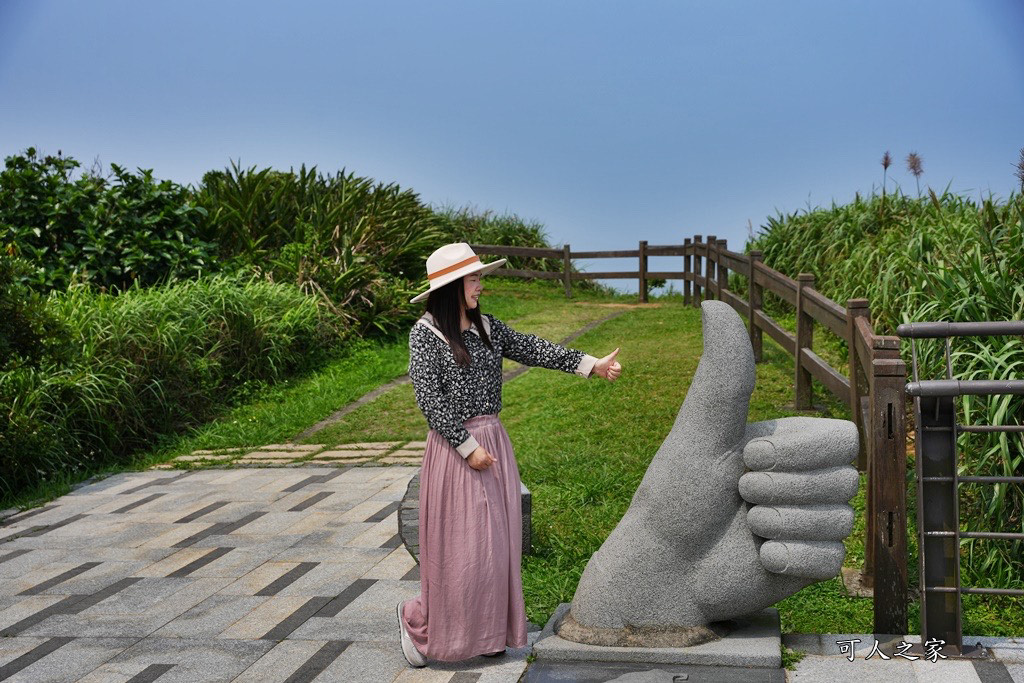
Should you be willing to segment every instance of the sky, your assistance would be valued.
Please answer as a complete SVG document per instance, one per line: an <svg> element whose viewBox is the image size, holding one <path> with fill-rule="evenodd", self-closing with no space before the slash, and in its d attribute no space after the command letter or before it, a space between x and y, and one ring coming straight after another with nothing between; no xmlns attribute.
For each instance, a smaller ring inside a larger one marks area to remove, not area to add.
<svg viewBox="0 0 1024 683"><path fill-rule="evenodd" d="M343 169L415 190L426 203L511 213L543 223L552 243L582 250L635 249L638 242L680 244L685 236L715 234L736 251L768 218L881 191L883 152L893 155L889 187L917 193L904 159L912 151L923 158L922 188L1005 197L1020 186L1013 173L1024 141L1024 3L1015 0L715 1L360 1L177 0L173 2L0 0L0 153L7 157L31 146L50 154L59 149L90 167L92 160L154 170L156 176L189 185L236 160L246 167ZM585 270L636 270L636 260L581 261ZM650 258L650 270L678 270L679 258ZM636 291L635 281L614 281L619 289Z"/></svg>

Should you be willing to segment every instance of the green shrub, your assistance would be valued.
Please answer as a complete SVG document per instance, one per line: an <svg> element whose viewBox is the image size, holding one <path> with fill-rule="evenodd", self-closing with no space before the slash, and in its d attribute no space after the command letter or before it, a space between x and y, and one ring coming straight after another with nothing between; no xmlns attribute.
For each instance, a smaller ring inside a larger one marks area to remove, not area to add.
<svg viewBox="0 0 1024 683"><path fill-rule="evenodd" d="M108 462L128 462L133 452L154 445L161 435L175 434L209 420L256 384L271 384L320 364L336 352L344 331L324 308L293 285L221 275L159 287L132 287L116 296L81 286L50 296L47 307L67 328L75 346L69 360L0 372L0 404L9 415L8 423L0 424L0 495L7 496L57 474Z"/></svg>
<svg viewBox="0 0 1024 683"><path fill-rule="evenodd" d="M388 334L404 327L413 317L407 300L413 296L426 256L443 241L440 220L413 192L341 171L332 176L317 173L315 168L286 172L240 168L234 163L229 170L206 173L196 199L209 211L205 236L218 244L222 260L238 262L277 281L293 281L302 291L317 298L360 334L375 330Z"/></svg>
<svg viewBox="0 0 1024 683"><path fill-rule="evenodd" d="M23 279L41 292L62 291L77 280L107 289L124 289L135 282L147 286L178 279L196 277L211 268L211 245L197 238L205 210L194 205L188 189L169 181L155 181L150 170L140 170L137 176L114 164L111 179L88 173L73 177L80 163L62 155L39 157L33 147L22 155L7 156L0 178L0 236L34 267Z"/></svg>

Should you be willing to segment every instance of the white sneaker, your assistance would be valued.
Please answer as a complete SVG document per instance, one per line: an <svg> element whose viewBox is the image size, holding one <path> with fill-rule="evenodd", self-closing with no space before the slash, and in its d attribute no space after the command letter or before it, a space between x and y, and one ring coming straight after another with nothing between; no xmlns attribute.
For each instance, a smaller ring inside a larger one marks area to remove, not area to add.
<svg viewBox="0 0 1024 683"><path fill-rule="evenodd" d="M397 613L400 630L400 636L403 653L409 665L417 668L423 667L427 664L427 660L417 649L411 639L404 625L401 614L404 601L399 601L397 608Z"/></svg>

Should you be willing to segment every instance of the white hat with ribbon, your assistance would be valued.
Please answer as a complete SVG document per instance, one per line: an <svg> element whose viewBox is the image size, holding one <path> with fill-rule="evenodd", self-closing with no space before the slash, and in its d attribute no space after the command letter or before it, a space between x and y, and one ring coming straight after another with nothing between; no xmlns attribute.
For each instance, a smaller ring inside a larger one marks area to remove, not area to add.
<svg viewBox="0 0 1024 683"><path fill-rule="evenodd" d="M430 292L438 289L469 274L479 272L481 276L485 275L498 268L508 260L504 258L484 264L467 243L461 242L444 245L433 252L426 260L427 277L430 288L410 300L412 304L426 299Z"/></svg>

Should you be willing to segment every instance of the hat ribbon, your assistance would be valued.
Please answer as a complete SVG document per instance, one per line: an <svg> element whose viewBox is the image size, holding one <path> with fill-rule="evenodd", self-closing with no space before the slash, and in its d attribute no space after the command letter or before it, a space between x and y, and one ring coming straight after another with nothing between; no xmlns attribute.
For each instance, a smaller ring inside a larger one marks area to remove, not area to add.
<svg viewBox="0 0 1024 683"><path fill-rule="evenodd" d="M428 274L428 280L431 280L459 269L474 262L479 262L480 260L478 256L475 255L471 257L447 267Z"/></svg>

